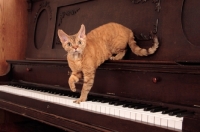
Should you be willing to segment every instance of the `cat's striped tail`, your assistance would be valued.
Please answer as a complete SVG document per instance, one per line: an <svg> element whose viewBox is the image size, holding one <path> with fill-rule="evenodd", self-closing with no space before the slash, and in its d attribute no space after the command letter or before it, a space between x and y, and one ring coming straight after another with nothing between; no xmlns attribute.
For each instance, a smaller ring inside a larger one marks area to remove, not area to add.
<svg viewBox="0 0 200 132"><path fill-rule="evenodd" d="M131 33L128 44L129 44L130 47L133 53L139 56L147 56L152 54L155 53L155 52L157 49L159 45L158 39L156 35L153 37L153 46L147 49L141 48L137 45L135 40L134 39L133 33Z"/></svg>

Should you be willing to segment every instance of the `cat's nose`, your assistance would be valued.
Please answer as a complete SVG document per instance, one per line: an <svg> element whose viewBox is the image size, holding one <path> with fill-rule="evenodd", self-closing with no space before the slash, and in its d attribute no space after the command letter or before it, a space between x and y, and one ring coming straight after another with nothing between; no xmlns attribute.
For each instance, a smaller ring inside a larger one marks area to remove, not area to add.
<svg viewBox="0 0 200 132"><path fill-rule="evenodd" d="M79 46L74 46L72 47L76 50L78 47Z"/></svg>

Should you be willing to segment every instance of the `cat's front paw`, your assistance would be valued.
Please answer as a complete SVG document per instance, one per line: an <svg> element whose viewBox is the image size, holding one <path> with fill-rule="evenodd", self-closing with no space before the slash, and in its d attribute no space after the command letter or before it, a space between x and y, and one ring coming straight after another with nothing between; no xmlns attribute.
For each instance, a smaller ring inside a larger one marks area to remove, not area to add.
<svg viewBox="0 0 200 132"><path fill-rule="evenodd" d="M69 84L71 91L76 92L76 88L74 83L70 84Z"/></svg>
<svg viewBox="0 0 200 132"><path fill-rule="evenodd" d="M70 86L70 88L72 92L76 92L76 88L75 87L71 88Z"/></svg>
<svg viewBox="0 0 200 132"><path fill-rule="evenodd" d="M116 57L112 56L111 55L110 60L114 60L114 58Z"/></svg>
<svg viewBox="0 0 200 132"><path fill-rule="evenodd" d="M73 102L79 104L82 102L86 101L86 98L80 98L76 100Z"/></svg>

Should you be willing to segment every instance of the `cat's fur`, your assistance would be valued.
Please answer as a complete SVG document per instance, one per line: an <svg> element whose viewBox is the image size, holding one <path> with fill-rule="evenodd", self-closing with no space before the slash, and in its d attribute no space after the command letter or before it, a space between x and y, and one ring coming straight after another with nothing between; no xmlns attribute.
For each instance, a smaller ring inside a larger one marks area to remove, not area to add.
<svg viewBox="0 0 200 132"><path fill-rule="evenodd" d="M95 74L97 67L105 61L109 59L114 60L118 60L122 59L126 52L127 42L133 53L139 56L147 56L154 53L157 49L159 44L156 36L153 38L154 42L153 46L148 49L143 49L139 47L134 39L134 36L132 31L126 27L122 25L115 23L108 23L97 28L93 30L86 35L85 32L85 26L81 24L81 27L78 33L74 35L68 35L61 30L58 30L58 35L62 44L63 48L67 51L67 58L70 69L71 67L72 73L68 82L71 90L75 92L76 90L75 83L77 83L83 74L84 83L82 88L81 95L79 99L74 102L78 103L87 100L87 96L93 85Z"/></svg>

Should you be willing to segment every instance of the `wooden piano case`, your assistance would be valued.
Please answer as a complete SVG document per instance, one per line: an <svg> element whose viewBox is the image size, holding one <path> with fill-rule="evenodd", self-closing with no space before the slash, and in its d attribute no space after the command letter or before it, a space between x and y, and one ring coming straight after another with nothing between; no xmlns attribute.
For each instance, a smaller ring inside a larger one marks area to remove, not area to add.
<svg viewBox="0 0 200 132"><path fill-rule="evenodd" d="M155 54L147 57L139 57L133 54L129 48L123 60L117 61L107 61L100 66L97 70L94 85L91 92L101 95L110 96L121 99L134 100L138 100L166 106L183 108L195 112L193 116L184 117L182 131L189 132L198 132L200 129L200 108L200 80L200 40L198 32L200 28L198 22L200 19L198 9L200 4L199 0L100 0L28 0L27 4L29 5L28 11L29 15L28 41L27 46L26 60L8 60L12 67L8 75L6 83L13 81L22 82L28 85L35 85L44 87L48 86L52 89L56 89L69 90L68 79L71 71L66 61L66 53L63 49L57 35L57 30L62 29L69 34L75 34L79 29L81 24L85 24L86 28L86 32L88 32L96 27L109 22L116 22L126 26L134 31L138 45L145 48L152 46L152 33L158 36L160 45ZM133 131L142 132L146 131L151 132L169 132L178 130L169 129L139 122L131 121L81 110L72 108L68 108L51 103L0 93L0 108L53 125L68 131L92 131L120 131L124 132ZM78 83L78 89L80 90L82 85Z"/></svg>

